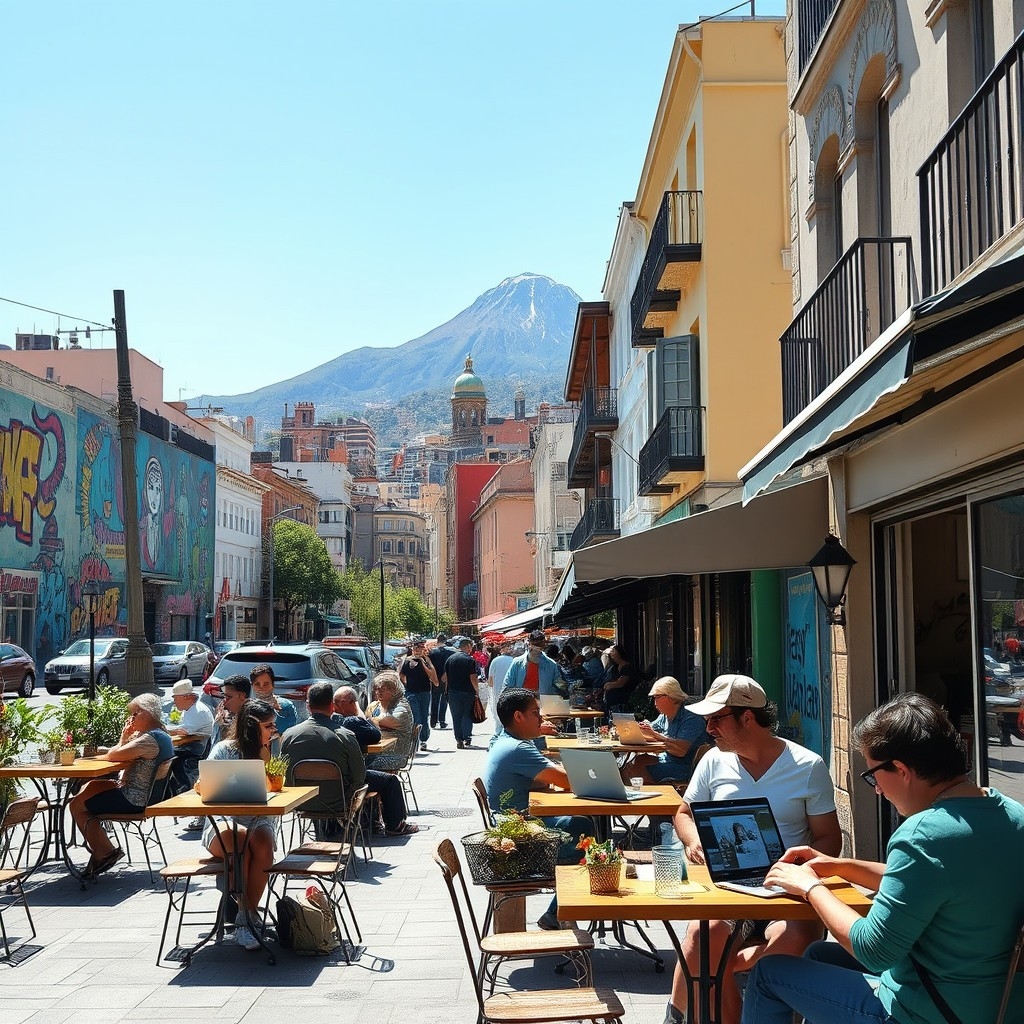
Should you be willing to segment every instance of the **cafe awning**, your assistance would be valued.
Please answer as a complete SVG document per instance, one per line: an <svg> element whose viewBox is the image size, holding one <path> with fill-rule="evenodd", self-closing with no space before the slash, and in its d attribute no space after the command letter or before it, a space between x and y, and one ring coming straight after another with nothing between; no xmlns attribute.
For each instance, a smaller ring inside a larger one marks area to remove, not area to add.
<svg viewBox="0 0 1024 1024"><path fill-rule="evenodd" d="M552 608L551 603L545 603L501 618L488 624L487 632L507 632L514 629L524 629L537 624L541 624L546 616L550 616Z"/></svg>
<svg viewBox="0 0 1024 1024"><path fill-rule="evenodd" d="M667 576L783 568L805 565L828 532L828 481L821 476L766 493L744 505L738 496L729 503L622 538L574 551L557 589L551 608L554 617L565 619L594 610L589 595L640 580Z"/></svg>

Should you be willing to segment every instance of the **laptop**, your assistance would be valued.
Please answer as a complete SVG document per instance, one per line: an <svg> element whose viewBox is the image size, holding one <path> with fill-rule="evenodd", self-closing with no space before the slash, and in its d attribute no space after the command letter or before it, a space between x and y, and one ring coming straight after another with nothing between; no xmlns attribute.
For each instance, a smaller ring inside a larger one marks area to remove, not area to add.
<svg viewBox="0 0 1024 1024"><path fill-rule="evenodd" d="M785 849L767 797L706 802L694 802L689 805L704 852L706 865L713 882L718 887L760 897L771 898L787 894L780 887L764 887L764 879L769 869L782 855Z"/></svg>
<svg viewBox="0 0 1024 1024"><path fill-rule="evenodd" d="M578 798L607 801L633 802L655 796L655 793L636 793L628 792L620 776L614 754L609 750L567 749L560 750L561 759L570 783L573 795Z"/></svg>
<svg viewBox="0 0 1024 1024"><path fill-rule="evenodd" d="M629 714L612 714L613 725L621 742L632 745L647 745L656 744L660 741L651 740L645 736L635 718Z"/></svg>
<svg viewBox="0 0 1024 1024"><path fill-rule="evenodd" d="M539 695L539 699L540 709L543 716L563 716L571 714L571 707L569 701L562 697L557 695Z"/></svg>
<svg viewBox="0 0 1024 1024"><path fill-rule="evenodd" d="M201 802L205 804L231 803L238 804L267 804L267 787L265 767L262 760L207 760L199 760L199 774Z"/></svg>

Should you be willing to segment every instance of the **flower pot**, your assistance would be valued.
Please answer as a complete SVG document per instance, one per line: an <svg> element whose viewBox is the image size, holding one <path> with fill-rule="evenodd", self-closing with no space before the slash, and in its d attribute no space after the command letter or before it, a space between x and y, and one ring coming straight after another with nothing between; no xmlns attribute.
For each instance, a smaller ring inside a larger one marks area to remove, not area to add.
<svg viewBox="0 0 1024 1024"><path fill-rule="evenodd" d="M275 775L269 775L267 778L268 791L273 792L278 792L282 791L285 779L285 776Z"/></svg>
<svg viewBox="0 0 1024 1024"><path fill-rule="evenodd" d="M63 766L69 766L73 764L75 760L75 750L62 750L60 753L60 764Z"/></svg>
<svg viewBox="0 0 1024 1024"><path fill-rule="evenodd" d="M96 744L87 744L83 746L82 756L86 758L93 758L97 756L98 749Z"/></svg>
<svg viewBox="0 0 1024 1024"><path fill-rule="evenodd" d="M610 864L595 864L587 865L591 894L614 894L618 892L620 885L622 862Z"/></svg>
<svg viewBox="0 0 1024 1024"><path fill-rule="evenodd" d="M510 850L502 850L499 839L482 832L469 835L462 839L467 864L475 884L507 883L521 881L553 882L560 843L559 833L551 831L541 831L527 841L519 840Z"/></svg>

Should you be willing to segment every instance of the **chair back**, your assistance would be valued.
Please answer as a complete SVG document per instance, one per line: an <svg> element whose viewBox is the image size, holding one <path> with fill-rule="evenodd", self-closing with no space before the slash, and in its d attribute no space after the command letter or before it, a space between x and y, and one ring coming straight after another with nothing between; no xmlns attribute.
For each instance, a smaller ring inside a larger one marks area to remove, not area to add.
<svg viewBox="0 0 1024 1024"><path fill-rule="evenodd" d="M995 1024L1002 1024L1008 1007L1013 988L1016 975L1024 970L1024 924L1018 930L1015 942L1011 951L1008 971L1001 1002Z"/></svg>
<svg viewBox="0 0 1024 1024"><path fill-rule="evenodd" d="M161 802L169 796L168 788L172 780L172 768L178 756L175 755L157 764L150 785L145 806Z"/></svg>
<svg viewBox="0 0 1024 1024"><path fill-rule="evenodd" d="M715 745L714 743L706 743L699 746L696 751L691 766L691 774L699 762Z"/></svg>
<svg viewBox="0 0 1024 1024"><path fill-rule="evenodd" d="M296 763L290 770L291 778L294 784L319 784L325 782L335 782L340 785L342 794L342 803L346 801L344 779L339 765L334 762L324 759L306 759Z"/></svg>
<svg viewBox="0 0 1024 1024"><path fill-rule="evenodd" d="M40 798L37 796L17 798L8 805L0 822L0 867L8 866L17 867L28 841L30 825L36 812ZM21 838L17 845L17 849L9 866L7 862L20 830Z"/></svg>
<svg viewBox="0 0 1024 1024"><path fill-rule="evenodd" d="M439 867L448 889L470 971L473 981L482 1020L483 1012L483 996L476 958L477 954L471 944L461 903L456 889L455 878L458 876L476 945L476 950L479 950L480 936L468 891L456 849L450 839L446 839L437 845L433 854L433 858Z"/></svg>
<svg viewBox="0 0 1024 1024"><path fill-rule="evenodd" d="M483 821L484 828L491 828L494 824L493 813L490 807L485 787L481 778L477 777L472 782L472 787Z"/></svg>

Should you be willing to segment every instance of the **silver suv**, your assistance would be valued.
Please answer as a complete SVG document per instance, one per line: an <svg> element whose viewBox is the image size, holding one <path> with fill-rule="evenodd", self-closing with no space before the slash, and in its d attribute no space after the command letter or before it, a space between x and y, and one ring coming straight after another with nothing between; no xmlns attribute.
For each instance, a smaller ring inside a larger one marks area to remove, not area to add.
<svg viewBox="0 0 1024 1024"><path fill-rule="evenodd" d="M44 665L44 682L47 693L58 694L66 687L86 688L89 683L90 641L86 639L75 640L65 651ZM123 638L96 638L94 654L95 679L97 687L109 685L124 686L126 678L128 640Z"/></svg>
<svg viewBox="0 0 1024 1024"><path fill-rule="evenodd" d="M224 655L204 684L202 701L215 710L223 695L222 682L231 675L241 674L248 678L250 672L256 665L267 664L272 667L275 678L274 693L279 698L286 698L295 702L299 720L306 718L305 702L309 686L316 682L327 681L336 689L342 685L350 686L356 691L360 705L365 709L368 703L367 686L335 652L318 643L237 647Z"/></svg>

